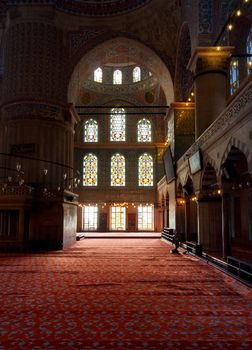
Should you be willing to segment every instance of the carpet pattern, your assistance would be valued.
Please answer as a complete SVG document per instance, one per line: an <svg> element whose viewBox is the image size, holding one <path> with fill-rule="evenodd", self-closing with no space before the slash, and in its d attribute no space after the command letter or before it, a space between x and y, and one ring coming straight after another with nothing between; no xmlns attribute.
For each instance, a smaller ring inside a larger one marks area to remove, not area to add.
<svg viewBox="0 0 252 350"><path fill-rule="evenodd" d="M182 251L177 255L169 253L170 246L158 239L132 239L84 239L65 251L30 254L0 254L0 350L19 350L72 349L93 350L130 349L134 350L199 349L203 350L230 349L234 350L252 349L252 291L243 285L203 262L191 256L184 255Z"/></svg>

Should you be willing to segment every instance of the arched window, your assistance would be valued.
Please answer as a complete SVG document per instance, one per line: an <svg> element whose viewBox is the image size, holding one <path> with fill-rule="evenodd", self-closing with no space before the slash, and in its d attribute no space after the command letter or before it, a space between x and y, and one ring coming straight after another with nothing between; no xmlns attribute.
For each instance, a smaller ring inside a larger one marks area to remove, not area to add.
<svg viewBox="0 0 252 350"><path fill-rule="evenodd" d="M125 141L126 137L125 125L126 123L125 110L122 108L113 108L112 110L111 108L110 123L110 141Z"/></svg>
<svg viewBox="0 0 252 350"><path fill-rule="evenodd" d="M139 157L138 164L138 182L139 186L153 186L153 160L152 156L146 153L144 153Z"/></svg>
<svg viewBox="0 0 252 350"><path fill-rule="evenodd" d="M102 83L103 76L103 72L101 68L99 66L94 72L94 81L97 82Z"/></svg>
<svg viewBox="0 0 252 350"><path fill-rule="evenodd" d="M98 123L94 119L90 119L86 121L84 125L84 142L98 142Z"/></svg>
<svg viewBox="0 0 252 350"><path fill-rule="evenodd" d="M248 55L252 55L252 28L251 26L247 39L247 46L246 50ZM248 56L250 57L247 57L248 70L248 74L250 74L252 71L252 56Z"/></svg>
<svg viewBox="0 0 252 350"><path fill-rule="evenodd" d="M122 71L120 70L115 70L113 74L113 84L118 85L122 84Z"/></svg>
<svg viewBox="0 0 252 350"><path fill-rule="evenodd" d="M86 155L85 155L83 159L83 186L97 186L97 180L98 166L98 162L97 158L94 154L90 153Z"/></svg>
<svg viewBox="0 0 252 350"><path fill-rule="evenodd" d="M141 81L141 71L140 66L139 68L138 66L134 68L133 71L133 83Z"/></svg>
<svg viewBox="0 0 252 350"><path fill-rule="evenodd" d="M151 123L148 119L144 118L140 120L137 125L137 136L138 142L151 142Z"/></svg>
<svg viewBox="0 0 252 350"><path fill-rule="evenodd" d="M118 153L111 157L111 186L125 186L125 157L122 155Z"/></svg>
<svg viewBox="0 0 252 350"><path fill-rule="evenodd" d="M239 71L238 60L236 59L232 59L230 63L230 91L231 95L235 93L239 86Z"/></svg>

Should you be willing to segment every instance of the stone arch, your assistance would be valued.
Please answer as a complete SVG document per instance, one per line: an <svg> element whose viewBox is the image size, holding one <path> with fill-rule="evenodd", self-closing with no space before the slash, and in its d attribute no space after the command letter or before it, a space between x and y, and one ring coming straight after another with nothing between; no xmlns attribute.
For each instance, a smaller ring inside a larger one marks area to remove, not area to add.
<svg viewBox="0 0 252 350"><path fill-rule="evenodd" d="M221 166L222 170L222 181L225 182L239 183L244 180L245 181L247 180L245 179L250 179L250 175L248 173L248 163L247 158L243 151L237 147L233 146L232 145L224 161Z"/></svg>
<svg viewBox="0 0 252 350"><path fill-rule="evenodd" d="M204 163L204 167L206 167L208 163L209 164L214 168L214 169L217 175L218 171L218 166L215 160L206 154L204 154L204 158L203 159Z"/></svg>
<svg viewBox="0 0 252 350"><path fill-rule="evenodd" d="M184 22L180 30L178 44L176 59L175 82L174 84L175 98L176 101L184 101L188 96L188 94L193 82L193 75L187 68L187 66L191 56L191 41L190 32L189 28L188 23Z"/></svg>
<svg viewBox="0 0 252 350"><path fill-rule="evenodd" d="M129 61L133 59L136 64L140 64L153 73L157 78L165 94L167 105L174 100L174 93L173 84L170 72L162 59L151 49L147 46L136 40L127 38L127 37L118 36L103 42L92 48L87 52L86 48L84 55L73 68L68 88L68 102L75 104L77 99L81 84L81 81L85 80L97 68L97 64L104 64L109 61L109 62Z"/></svg>
<svg viewBox="0 0 252 350"><path fill-rule="evenodd" d="M209 163L207 163L203 171L201 181L201 191L206 194L212 194L215 189L216 189L217 185L217 176L215 168Z"/></svg>
<svg viewBox="0 0 252 350"><path fill-rule="evenodd" d="M183 191L186 196L189 196L193 194L194 193L194 189L193 182L192 178L188 175L186 183L183 186Z"/></svg>
<svg viewBox="0 0 252 350"><path fill-rule="evenodd" d="M218 175L222 175L221 174L223 168L222 166L228 157L229 153L230 154L232 147L239 149L244 155L246 158L248 164L250 162L251 154L251 153L246 144L245 144L238 139L236 138L231 138L227 146L225 151L222 156L221 161L221 165L218 172Z"/></svg>

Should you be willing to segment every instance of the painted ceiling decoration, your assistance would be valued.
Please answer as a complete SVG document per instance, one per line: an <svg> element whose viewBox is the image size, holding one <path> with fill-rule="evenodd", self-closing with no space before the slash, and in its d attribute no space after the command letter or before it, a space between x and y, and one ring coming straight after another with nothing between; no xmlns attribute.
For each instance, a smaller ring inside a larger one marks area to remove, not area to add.
<svg viewBox="0 0 252 350"><path fill-rule="evenodd" d="M57 5L63 10L74 13L78 13L83 15L94 16L104 16L115 15L123 13L128 12L146 4L149 0L99 0L101 1L95 0L63 0L57 1Z"/></svg>
<svg viewBox="0 0 252 350"><path fill-rule="evenodd" d="M128 12L138 8L146 4L152 0L9 0L5 0L0 2L2 2L8 5L25 4L50 4L54 5L59 9L66 12L89 16L108 16L120 14Z"/></svg>

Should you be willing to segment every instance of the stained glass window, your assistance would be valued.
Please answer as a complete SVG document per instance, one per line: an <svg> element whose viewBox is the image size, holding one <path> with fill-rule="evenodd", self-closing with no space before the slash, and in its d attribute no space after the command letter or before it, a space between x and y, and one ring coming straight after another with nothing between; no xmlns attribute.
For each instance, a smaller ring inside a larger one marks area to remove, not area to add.
<svg viewBox="0 0 252 350"><path fill-rule="evenodd" d="M135 67L133 70L133 80L134 84L135 82L139 82L141 79L141 71L140 67Z"/></svg>
<svg viewBox="0 0 252 350"><path fill-rule="evenodd" d="M248 55L252 55L252 28L251 26L247 39L247 50L246 50ZM252 71L252 56L248 57L247 58L248 69L248 73L249 75Z"/></svg>
<svg viewBox="0 0 252 350"><path fill-rule="evenodd" d="M98 126L97 121L94 120L94 119L90 119L86 121L84 125L84 142L98 142Z"/></svg>
<svg viewBox="0 0 252 350"><path fill-rule="evenodd" d="M153 160L152 156L146 153L144 153L139 157L138 166L138 182L139 186L153 186Z"/></svg>
<svg viewBox="0 0 252 350"><path fill-rule="evenodd" d="M125 157L122 155L118 153L111 157L111 186L125 186Z"/></svg>
<svg viewBox="0 0 252 350"><path fill-rule="evenodd" d="M97 158L94 154L90 153L86 155L85 155L83 159L83 186L97 186L97 180L98 166L98 162Z"/></svg>
<svg viewBox="0 0 252 350"><path fill-rule="evenodd" d="M230 63L230 91L231 95L235 93L239 86L239 71L238 60L234 59L232 59Z"/></svg>
<svg viewBox="0 0 252 350"><path fill-rule="evenodd" d="M115 70L113 74L113 84L118 85L122 84L122 71L120 70Z"/></svg>
<svg viewBox="0 0 252 350"><path fill-rule="evenodd" d="M125 110L122 108L114 108L111 110L110 121L110 141L125 141L126 137L125 126L125 119L126 121L125 114Z"/></svg>
<svg viewBox="0 0 252 350"><path fill-rule="evenodd" d="M97 82L102 83L103 76L103 72L101 68L99 66L94 72L94 81Z"/></svg>
<svg viewBox="0 0 252 350"><path fill-rule="evenodd" d="M148 119L144 118L140 120L137 125L137 134L138 142L151 142L151 123Z"/></svg>

